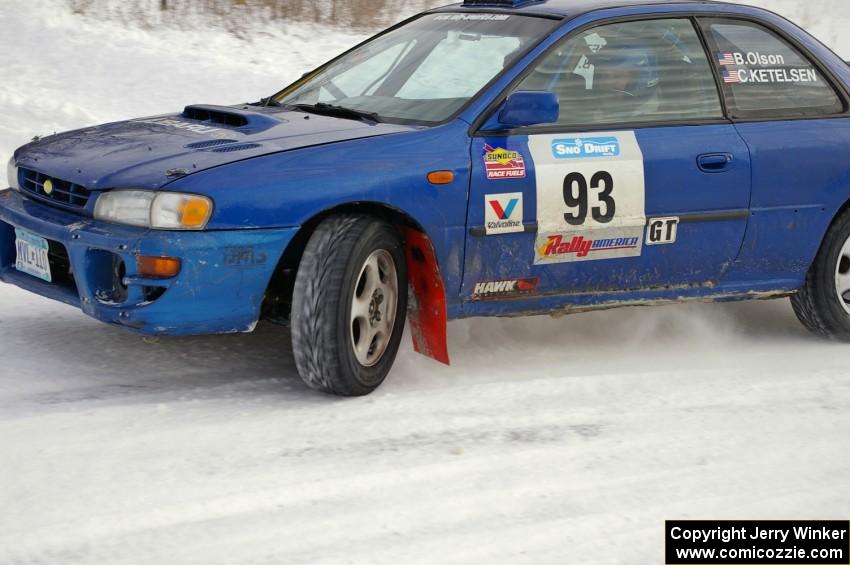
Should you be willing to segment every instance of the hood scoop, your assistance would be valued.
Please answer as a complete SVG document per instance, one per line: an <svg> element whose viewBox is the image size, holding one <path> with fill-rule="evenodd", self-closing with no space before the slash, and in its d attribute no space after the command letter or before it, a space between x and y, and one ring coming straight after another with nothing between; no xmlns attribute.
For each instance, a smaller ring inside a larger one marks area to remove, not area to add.
<svg viewBox="0 0 850 565"><path fill-rule="evenodd" d="M249 122L246 116L235 112L229 111L223 108L217 108L206 106L186 106L182 116L188 119L206 122L212 124L227 126L236 128L246 126Z"/></svg>
<svg viewBox="0 0 850 565"><path fill-rule="evenodd" d="M227 106L195 105L186 106L180 117L184 119L199 122L206 126L232 129L247 134L256 134L289 121L285 119L257 112L247 111Z"/></svg>

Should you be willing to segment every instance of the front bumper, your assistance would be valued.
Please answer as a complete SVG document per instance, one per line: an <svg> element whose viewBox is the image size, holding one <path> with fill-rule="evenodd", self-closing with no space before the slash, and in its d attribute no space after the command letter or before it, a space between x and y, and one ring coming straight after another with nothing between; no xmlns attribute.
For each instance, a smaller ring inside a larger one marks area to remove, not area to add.
<svg viewBox="0 0 850 565"><path fill-rule="evenodd" d="M49 298L82 308L83 312L99 320L148 335L197 335L251 331L259 320L266 289L281 256L298 228L224 231L182 232L149 230L107 223L69 213L31 200L12 190L0 192L0 280ZM59 271L51 284L16 270L15 227L46 238L50 243L51 267ZM181 272L171 280L140 278L136 269L136 259L139 255L176 257L182 260Z"/></svg>

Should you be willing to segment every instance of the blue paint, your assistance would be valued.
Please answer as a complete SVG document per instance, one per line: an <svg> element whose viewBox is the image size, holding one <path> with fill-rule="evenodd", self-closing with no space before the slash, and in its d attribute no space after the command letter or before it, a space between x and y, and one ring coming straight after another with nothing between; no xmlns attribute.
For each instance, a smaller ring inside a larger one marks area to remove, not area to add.
<svg viewBox="0 0 850 565"><path fill-rule="evenodd" d="M279 259L302 227L318 216L351 204L382 206L402 213L431 237L446 288L449 316L510 315L688 298L726 300L792 292L800 287L831 221L850 196L850 123L846 116L832 119L646 127L634 131L645 160L646 217L727 214L719 219L680 223L676 245L645 246L640 257L534 266L534 232L482 237L469 234L485 224L485 196L521 192L523 221L532 225L537 218L536 169L525 135L473 136L469 126L484 117L486 129L496 129L500 119L517 125L552 122L551 96L537 95L534 103L498 104L504 90L547 49L576 29L608 18L697 13L753 16L775 26L802 44L846 85L850 85L850 67L809 35L778 16L753 8L722 4L653 1L621 7L619 0L553 0L517 3L516 13L563 16L563 23L474 98L453 121L433 127L363 122L257 106L196 106L180 113L115 123L50 136L15 151L16 164L93 190L87 205L77 212L61 210L12 191L0 193L0 280L75 306L97 319L147 334L186 335L250 330L259 318L263 297ZM98 194L116 188L171 190L209 195L216 210L205 232L160 232L103 223L91 218ZM64 246L77 278L74 286L45 282L14 269L16 228ZM621 148L607 135L565 133L552 144L553 155L567 162L576 157L619 155ZM476 282L538 277L538 295L483 301L471 301ZM483 157L485 145L519 152L525 164L524 178L488 179ZM178 256L184 265L178 277L168 281L142 279L135 267L136 255ZM116 261L123 262L127 294L116 303L103 298ZM206 112L235 114L240 125L225 125L194 118ZM700 170L709 155L727 154L732 158L721 172ZM426 180L428 171L454 171L453 183L435 187ZM441 9L469 13L493 11L484 5ZM515 200L503 211L510 218L520 205Z"/></svg>

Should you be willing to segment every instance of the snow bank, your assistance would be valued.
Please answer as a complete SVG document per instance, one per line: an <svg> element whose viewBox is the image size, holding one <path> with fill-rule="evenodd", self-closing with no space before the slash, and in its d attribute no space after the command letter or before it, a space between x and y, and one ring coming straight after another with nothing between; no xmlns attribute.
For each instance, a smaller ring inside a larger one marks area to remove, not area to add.
<svg viewBox="0 0 850 565"><path fill-rule="evenodd" d="M3 31L0 53L0 107L5 115L0 125L0 162L5 162L14 149L34 136L121 119L173 111L193 102L229 104L255 100L274 92L312 68L370 35L368 31L355 32L298 22L245 22L247 32L240 35L226 32L214 18L197 18L193 29L156 20L155 25L135 26L132 19L122 20L121 3L106 2L106 19L99 19L94 11L84 18L70 14L68 3L58 0L4 0L0 9L0 27ZM850 60L850 38L843 32L850 23L850 5L844 0L805 2L795 0L761 0L754 3L786 14ZM401 19L411 13L409 9L390 14L389 18Z"/></svg>

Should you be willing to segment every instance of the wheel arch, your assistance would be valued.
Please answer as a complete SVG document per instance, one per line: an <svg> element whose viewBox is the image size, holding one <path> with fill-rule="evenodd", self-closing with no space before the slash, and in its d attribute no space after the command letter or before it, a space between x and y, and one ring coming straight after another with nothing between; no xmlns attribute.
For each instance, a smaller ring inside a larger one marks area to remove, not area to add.
<svg viewBox="0 0 850 565"><path fill-rule="evenodd" d="M810 269L824 245L830 231L842 215L850 211L850 198L846 198L831 216L823 229L818 240L818 244L815 253L810 263L809 267ZM827 211L828 209L825 205L822 211Z"/></svg>
<svg viewBox="0 0 850 565"><path fill-rule="evenodd" d="M415 351L446 364L450 363L447 348L447 309L445 286L432 241L424 227L409 214L402 210L380 202L353 202L332 207L319 212L303 223L281 256L266 290L262 311L262 318L278 323L288 323L293 295L295 279L306 245L319 224L327 218L342 214L362 214L385 220L396 228L404 244L408 267L409 304L408 313Z"/></svg>

